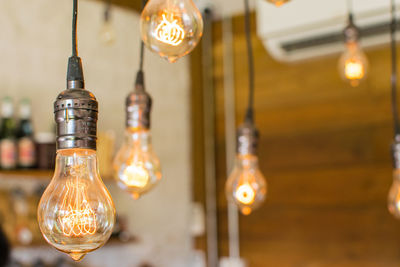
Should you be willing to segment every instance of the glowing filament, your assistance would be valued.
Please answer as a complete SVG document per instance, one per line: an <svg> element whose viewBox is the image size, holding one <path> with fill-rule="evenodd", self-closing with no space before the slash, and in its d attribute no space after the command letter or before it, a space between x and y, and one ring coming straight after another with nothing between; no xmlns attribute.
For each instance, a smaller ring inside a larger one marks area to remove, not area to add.
<svg viewBox="0 0 400 267"><path fill-rule="evenodd" d="M67 189L62 202L61 210L62 212L58 219L61 225L63 234L68 237L82 237L87 235L91 235L95 234L97 228L96 223L96 214L90 206L87 199L88 199L86 192L85 185L75 179L72 181L68 181L66 185Z"/></svg>
<svg viewBox="0 0 400 267"><path fill-rule="evenodd" d="M127 166L123 172L123 175L121 175L121 180L128 186L134 187L143 188L148 184L150 179L148 171L143 167L141 163L134 163L134 164Z"/></svg>
<svg viewBox="0 0 400 267"><path fill-rule="evenodd" d="M183 28L178 24L178 20L177 19L173 19L172 15L170 20L167 19L165 14L162 14L162 21L157 27L155 31L155 36L158 41L174 46L178 46L183 40L185 36L185 33Z"/></svg>
<svg viewBox="0 0 400 267"><path fill-rule="evenodd" d="M236 189L235 196L238 201L243 204L248 205L253 203L255 199L255 192L254 190L249 183L246 183L241 185Z"/></svg>
<svg viewBox="0 0 400 267"><path fill-rule="evenodd" d="M362 63L354 60L347 60L345 63L345 75L347 79L352 80L359 80L363 78L365 71Z"/></svg>

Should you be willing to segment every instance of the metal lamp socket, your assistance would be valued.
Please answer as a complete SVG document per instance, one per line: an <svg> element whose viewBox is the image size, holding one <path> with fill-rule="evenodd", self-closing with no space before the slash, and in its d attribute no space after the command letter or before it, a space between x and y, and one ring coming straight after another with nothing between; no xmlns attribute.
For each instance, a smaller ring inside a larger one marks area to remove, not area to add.
<svg viewBox="0 0 400 267"><path fill-rule="evenodd" d="M396 136L395 139L394 143L392 145L392 153L393 167L396 169L400 169L400 136Z"/></svg>
<svg viewBox="0 0 400 267"><path fill-rule="evenodd" d="M257 153L257 149L259 137L259 133L257 129L255 128L254 124L247 122L246 122L240 126L237 132L237 153L241 155L245 155L250 154L254 155Z"/></svg>
<svg viewBox="0 0 400 267"><path fill-rule="evenodd" d="M360 36L360 31L356 25L355 24L353 19L353 15L351 15L350 14L348 23L343 32L344 38L346 43L349 42L356 42L359 40Z"/></svg>
<svg viewBox="0 0 400 267"><path fill-rule="evenodd" d="M60 93L54 103L54 111L56 124L57 140L57 149L84 148L96 150L97 135L98 103L94 95L90 92L81 88L77 89L68 89Z"/></svg>
<svg viewBox="0 0 400 267"><path fill-rule="evenodd" d="M141 85L136 85L135 90L128 95L126 99L126 127L140 128L149 129L150 127L150 115L152 104L152 100L150 95L145 91Z"/></svg>

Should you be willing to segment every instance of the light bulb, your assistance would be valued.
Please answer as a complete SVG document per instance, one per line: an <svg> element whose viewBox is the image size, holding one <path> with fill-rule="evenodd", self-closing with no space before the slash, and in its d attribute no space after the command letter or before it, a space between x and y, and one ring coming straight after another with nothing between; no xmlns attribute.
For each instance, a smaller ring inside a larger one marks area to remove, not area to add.
<svg viewBox="0 0 400 267"><path fill-rule="evenodd" d="M358 86L360 82L366 77L368 66L368 62L367 58L358 43L359 42L347 42L346 45L346 49L339 59L339 71L341 75L342 79L349 82L351 86Z"/></svg>
<svg viewBox="0 0 400 267"><path fill-rule="evenodd" d="M114 160L113 166L116 174L116 178L119 186L130 194L134 199L138 199L141 195L147 192L155 186L162 177L161 171L160 162L152 147L150 129L150 116L152 101L150 95L144 90L144 76L142 71L138 71L137 77L134 91L130 93L126 99L126 128L124 141Z"/></svg>
<svg viewBox="0 0 400 267"><path fill-rule="evenodd" d="M291 0L266 0L269 2L273 4L278 7L279 7L286 3L290 1Z"/></svg>
<svg viewBox="0 0 400 267"><path fill-rule="evenodd" d="M58 150L57 154L55 172L51 182L42 196L38 208L38 221L40 229L46 241L59 250L68 254L76 261L81 260L87 253L97 249L106 243L112 232L115 220L115 211L113 202L110 195L102 181L98 172L96 150L75 148L73 149L64 149Z"/></svg>
<svg viewBox="0 0 400 267"><path fill-rule="evenodd" d="M147 192L155 186L162 177L160 163L158 158L152 149L151 140L151 136L149 130L143 129L127 128L125 135L125 141L115 158L114 163L114 169L117 175L116 176L119 186L131 194L134 199L138 199L143 194Z"/></svg>
<svg viewBox="0 0 400 267"><path fill-rule="evenodd" d="M112 45L115 41L116 36L115 34L115 30L110 20L106 20L108 21L104 21L99 33L99 37L101 42L106 45Z"/></svg>
<svg viewBox="0 0 400 267"><path fill-rule="evenodd" d="M258 160L256 156L249 154L245 155L237 155L235 166L227 181L225 190L228 200L236 203L242 213L245 215L249 214L263 203L267 192L267 187L265 179L258 167Z"/></svg>
<svg viewBox="0 0 400 267"><path fill-rule="evenodd" d="M202 35L203 29L203 22L201 14L192 0L150 0L146 5L141 16L141 35L143 41L149 49L158 54L172 63L181 57L186 55L192 51L198 43Z"/></svg>
<svg viewBox="0 0 400 267"><path fill-rule="evenodd" d="M393 172L393 182L389 192L388 199L388 207L389 211L395 218L400 219L400 169L396 168Z"/></svg>

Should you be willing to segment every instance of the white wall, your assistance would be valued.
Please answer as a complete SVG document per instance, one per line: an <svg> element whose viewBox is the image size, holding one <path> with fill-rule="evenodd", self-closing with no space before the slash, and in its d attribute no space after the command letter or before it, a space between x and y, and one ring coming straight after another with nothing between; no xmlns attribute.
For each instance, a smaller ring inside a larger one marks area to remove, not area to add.
<svg viewBox="0 0 400 267"><path fill-rule="evenodd" d="M156 266L190 266L183 261L189 256L191 244L188 229L190 197L190 176L189 91L189 69L188 59L181 59L178 63L171 65L157 56L146 52L145 69L147 89L153 97L154 103L152 117L152 124L154 147L161 160L163 168L163 180L155 190L136 202L114 185L109 186L119 213L129 215L131 231L142 240L144 247L153 252L141 257L151 258L158 262ZM16 99L23 97L31 97L34 107L33 117L36 131L48 131L52 126L53 117L52 106L56 96L65 86L67 60L71 53L71 16L72 0L0 0L0 32L2 37L0 41L0 98L8 94ZM101 24L103 5L97 2L80 0L78 30L79 38L79 53L83 60L87 89L95 94L100 104L99 123L99 130L115 129L120 143L124 126L124 98L132 88L138 64L139 42L139 19L138 14L115 8L112 15L117 37L116 43L111 47L106 47L99 42L98 34ZM122 257L112 257L123 261L127 267L131 258L134 254L137 262L140 253L133 252ZM107 265L105 261L98 260L99 253L95 266Z"/></svg>

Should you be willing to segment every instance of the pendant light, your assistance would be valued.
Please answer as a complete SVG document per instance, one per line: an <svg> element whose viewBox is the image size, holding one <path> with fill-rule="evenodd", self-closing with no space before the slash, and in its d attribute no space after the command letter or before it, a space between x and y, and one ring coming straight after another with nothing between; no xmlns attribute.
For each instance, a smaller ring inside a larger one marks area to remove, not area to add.
<svg viewBox="0 0 400 267"><path fill-rule="evenodd" d="M392 18L391 25L391 60L392 64L391 85L392 111L393 115L394 129L394 142L392 146L393 168L393 182L389 192L388 199L388 207L389 211L392 215L398 219L400 219L400 125L398 115L397 92L397 60L396 41L395 36L396 28L395 5L395 0L391 0L391 14Z"/></svg>
<svg viewBox="0 0 400 267"><path fill-rule="evenodd" d="M57 126L57 148L56 165L54 175L50 183L41 197L38 208L38 223L42 234L46 241L57 249L68 254L76 261L81 260L87 253L97 249L106 243L112 232L115 221L115 208L110 195L102 181L98 172L96 150L97 132L98 103L92 93L84 89L84 80L82 64L77 52L76 30L78 1L73 0L72 55L68 61L67 89L59 94L54 104L55 119Z"/></svg>
<svg viewBox="0 0 400 267"><path fill-rule="evenodd" d="M103 20L103 24L100 30L99 35L100 40L103 44L108 45L112 45L115 41L116 36L115 35L115 30L112 24L111 17L111 0L105 0L105 7Z"/></svg>
<svg viewBox="0 0 400 267"><path fill-rule="evenodd" d="M257 147L258 145L259 133L254 124L254 63L251 39L249 0L244 0L245 6L245 26L249 68L249 100L246 115L243 124L239 127L237 135L237 151L234 169L227 180L225 188L226 194L228 201L235 203L243 214L247 215L262 204L265 198L267 191L267 185L264 177L258 167Z"/></svg>
<svg viewBox="0 0 400 267"><path fill-rule="evenodd" d="M142 39L146 46L152 51L158 54L163 58L167 59L171 63L175 62L180 58L190 53L197 45L201 38L203 30L203 20L201 14L192 0L150 0L146 5L141 15L140 23L141 25L141 33Z"/></svg>
<svg viewBox="0 0 400 267"><path fill-rule="evenodd" d="M361 81L366 77L368 69L368 61L366 56L361 47L360 42L360 33L359 29L355 25L352 11L352 4L351 0L348 0L348 6L349 10L348 19L348 23L343 32L344 36L345 44L345 50L340 57L338 64L339 72L343 80L349 82L352 87L358 86Z"/></svg>
<svg viewBox="0 0 400 267"><path fill-rule="evenodd" d="M152 102L150 95L146 92L144 84L143 62L144 60L144 43L141 41L140 52L140 56L139 71L137 72L134 90L126 97L126 123L125 138L123 143L114 160L113 166L118 184L121 188L131 194L134 199L138 199L142 195L152 189L158 183L162 176L160 162L152 147L150 129L150 117Z"/></svg>
<svg viewBox="0 0 400 267"><path fill-rule="evenodd" d="M279 7L290 1L291 0L267 0L267 2L269 2L273 4L278 7Z"/></svg>

